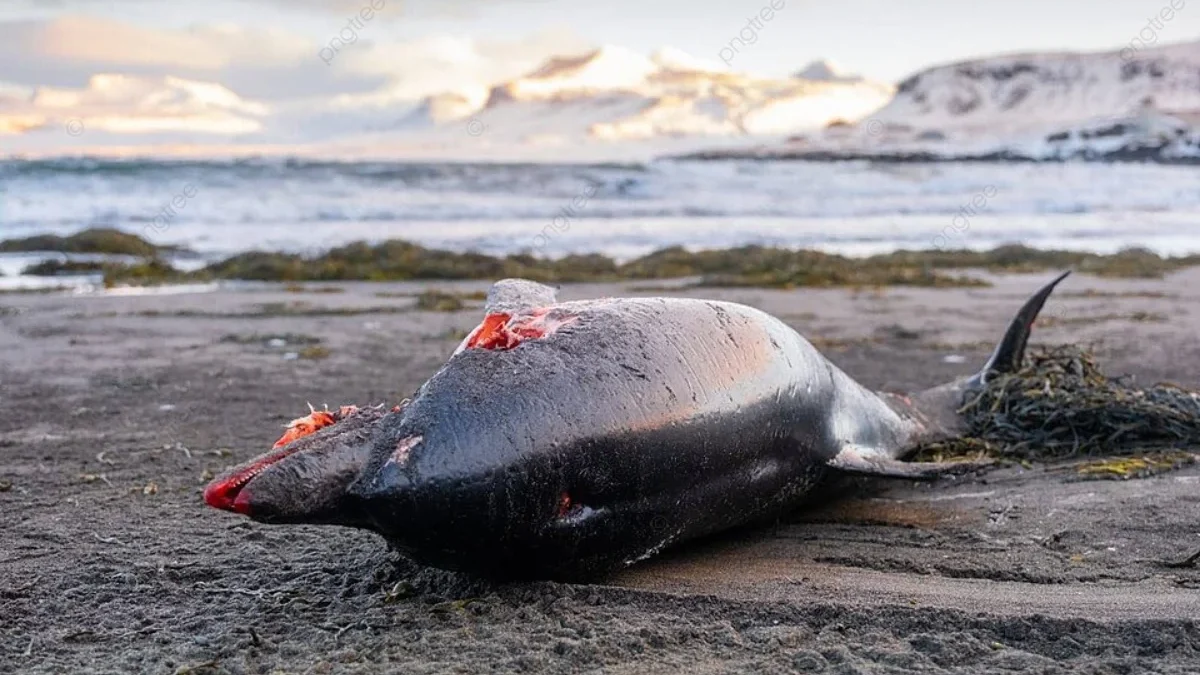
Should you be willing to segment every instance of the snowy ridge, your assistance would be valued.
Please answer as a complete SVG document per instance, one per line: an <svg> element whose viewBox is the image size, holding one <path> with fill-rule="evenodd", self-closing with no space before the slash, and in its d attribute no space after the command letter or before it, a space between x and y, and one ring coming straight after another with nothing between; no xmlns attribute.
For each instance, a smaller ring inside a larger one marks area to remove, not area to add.
<svg viewBox="0 0 1200 675"><path fill-rule="evenodd" d="M902 81L892 102L856 125L841 125L764 150L714 152L723 156L812 157L865 157L887 159L1131 160L1200 161L1200 41L1142 50L1132 55L1116 51L1090 54L1056 53L1012 55L969 61L929 69Z"/></svg>
<svg viewBox="0 0 1200 675"><path fill-rule="evenodd" d="M486 146L489 156L503 156L566 147L585 153L591 150L629 153L632 146L657 149L654 145L699 148L715 139L736 140L751 136L781 136L821 128L835 121L850 122L863 118L890 100L894 87L844 75L834 79L768 78L739 73L667 47L648 57L620 47L605 46L583 56L554 58L527 75L492 87L486 98L473 105L465 96L427 98L401 127L412 132L412 141L443 153L477 153ZM463 134L463 125L470 123L479 133Z"/></svg>
<svg viewBox="0 0 1200 675"><path fill-rule="evenodd" d="M825 59L815 61L794 74L795 78L817 81L842 82L860 82L863 78L857 75L849 74L837 64L829 60Z"/></svg>

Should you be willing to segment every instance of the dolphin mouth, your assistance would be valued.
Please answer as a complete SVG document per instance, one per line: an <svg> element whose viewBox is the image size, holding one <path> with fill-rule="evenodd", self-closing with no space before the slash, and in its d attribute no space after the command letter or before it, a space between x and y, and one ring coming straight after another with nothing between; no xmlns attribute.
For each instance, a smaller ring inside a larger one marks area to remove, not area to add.
<svg viewBox="0 0 1200 675"><path fill-rule="evenodd" d="M332 426L359 412L357 406L343 406L336 411L311 409L310 415L289 422L283 435L274 443L272 451L256 458L209 484L204 491L204 500L210 507L251 516L251 502L246 487L266 470L300 451L302 447L295 442L316 433L322 429Z"/></svg>

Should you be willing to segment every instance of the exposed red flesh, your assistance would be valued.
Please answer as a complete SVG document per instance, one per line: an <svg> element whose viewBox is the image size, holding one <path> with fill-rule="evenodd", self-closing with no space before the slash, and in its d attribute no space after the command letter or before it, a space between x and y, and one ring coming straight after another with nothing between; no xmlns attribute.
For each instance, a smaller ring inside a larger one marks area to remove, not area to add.
<svg viewBox="0 0 1200 675"><path fill-rule="evenodd" d="M312 411L309 415L292 421L283 435L273 446L273 451L254 460L245 467L222 479L213 482L205 489L204 498L207 504L215 508L249 515L249 500L243 497L242 489L255 477L268 467L295 453L297 448L291 446L294 441L317 432L321 429L333 425L357 411L356 406L343 406L337 411Z"/></svg>
<svg viewBox="0 0 1200 675"><path fill-rule="evenodd" d="M494 313L486 316L480 326L475 329L469 337L465 346L469 349L512 349L518 342L508 329L507 324L511 318L510 314Z"/></svg>
<svg viewBox="0 0 1200 675"><path fill-rule="evenodd" d="M288 426L283 436L274 443L273 448L280 448L300 438L313 434L325 427L333 425L341 419L357 410L356 406L343 406L335 413L327 410L321 411L314 410L307 416L293 420Z"/></svg>
<svg viewBox="0 0 1200 675"><path fill-rule="evenodd" d="M553 320L548 317L549 308L535 310L528 315L519 317L514 323L511 314L501 313L488 314L483 321L467 338L464 348L471 349L505 350L512 349L525 340L543 338L557 330L561 326L572 321L575 317Z"/></svg>

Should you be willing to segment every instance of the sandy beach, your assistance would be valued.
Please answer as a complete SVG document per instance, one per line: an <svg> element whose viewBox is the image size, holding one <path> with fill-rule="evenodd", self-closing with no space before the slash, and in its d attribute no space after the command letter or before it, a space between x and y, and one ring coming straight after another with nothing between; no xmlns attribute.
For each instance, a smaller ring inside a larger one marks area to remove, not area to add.
<svg viewBox="0 0 1200 675"><path fill-rule="evenodd" d="M487 282L306 284L301 290L270 283L175 295L0 294L0 673L211 673L745 672L1194 673L1200 670L1200 567L1175 565L1200 550L1200 464L1134 481L1080 480L1073 464L1017 466L931 484L850 480L829 487L813 505L770 528L739 531L687 545L595 584L537 583L496 586L411 566L371 534L336 528L265 526L203 506L200 489L212 476L269 448L285 423L315 405L398 403L434 372L481 315L478 305L454 312L417 311L413 295L426 288L483 292ZM1050 274L989 277L992 288L852 290L688 289L679 294L744 302L777 315L808 337L834 362L868 387L910 392L977 370L1018 305ZM1034 342L1091 344L1109 374L1129 373L1143 385L1165 380L1200 389L1200 267L1155 282L1073 277L1049 303ZM566 285L562 299L659 293L632 284Z"/></svg>

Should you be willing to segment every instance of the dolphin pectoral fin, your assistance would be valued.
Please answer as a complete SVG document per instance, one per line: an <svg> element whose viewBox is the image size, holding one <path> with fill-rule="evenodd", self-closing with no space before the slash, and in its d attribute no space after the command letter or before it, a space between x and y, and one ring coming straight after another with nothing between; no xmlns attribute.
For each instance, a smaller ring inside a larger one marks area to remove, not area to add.
<svg viewBox="0 0 1200 675"><path fill-rule="evenodd" d="M907 462L895 459L868 449L847 446L828 462L828 466L849 473L879 477L900 478L914 480L932 480L943 476L967 473L991 465L991 461L971 462Z"/></svg>

